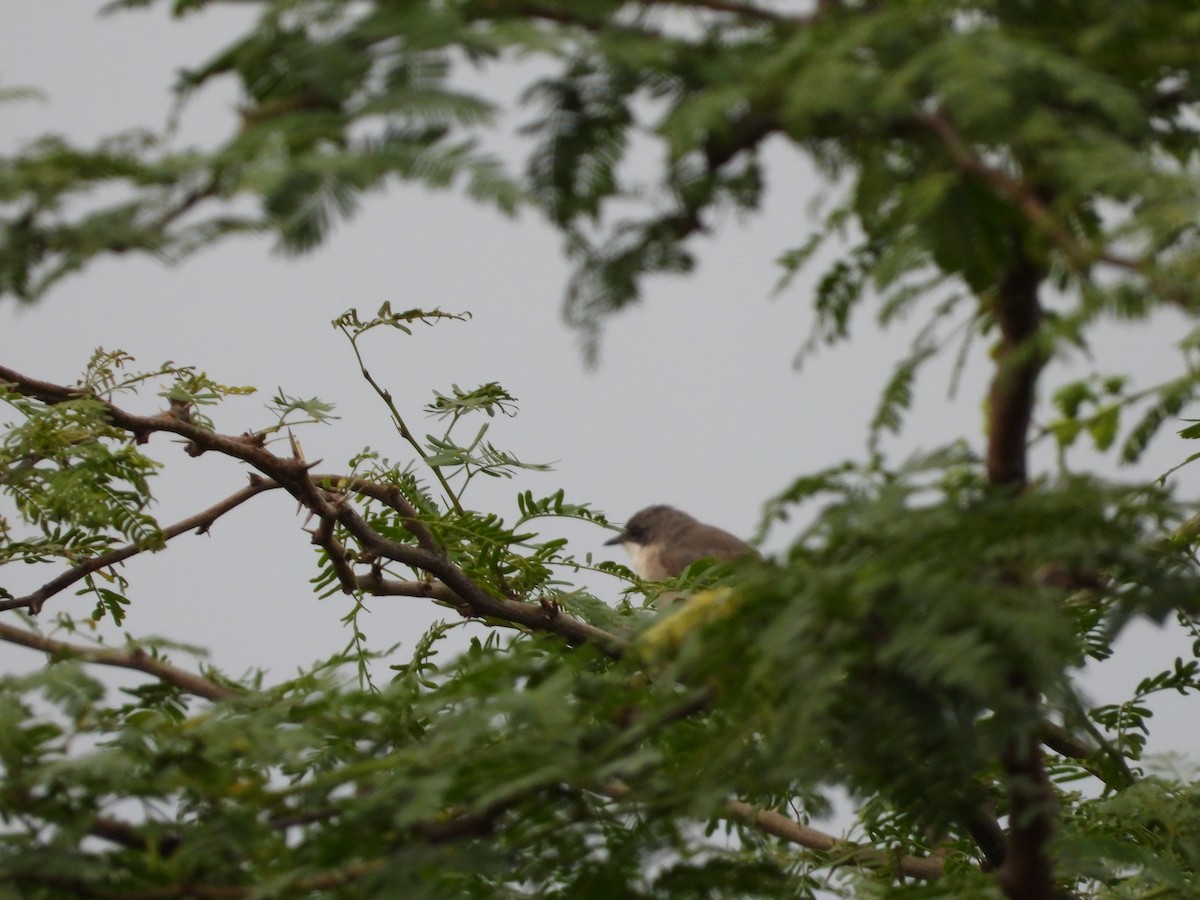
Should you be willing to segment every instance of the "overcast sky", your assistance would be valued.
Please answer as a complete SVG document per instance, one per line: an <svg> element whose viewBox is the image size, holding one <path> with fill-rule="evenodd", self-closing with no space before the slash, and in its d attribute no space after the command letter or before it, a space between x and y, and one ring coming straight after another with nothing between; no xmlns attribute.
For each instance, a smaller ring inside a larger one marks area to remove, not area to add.
<svg viewBox="0 0 1200 900"><path fill-rule="evenodd" d="M555 472L483 485L469 504L510 516L520 491L548 494L562 487L571 501L589 501L619 521L649 503L668 502L744 536L752 535L763 502L799 474L863 455L867 422L891 365L906 349L912 330L881 334L865 326L850 345L822 352L798 372L792 363L812 320L808 307L820 263L774 300L778 254L803 242L814 226L811 199L828 188L803 161L777 143L768 151L770 188L764 212L747 222L727 221L698 247L701 266L692 278L648 281L645 304L608 322L598 368L586 369L576 335L561 322L561 300L568 273L555 232L531 214L512 222L457 195L401 186L368 199L360 215L306 259L272 255L266 239L244 239L216 247L173 269L144 258L106 259L68 280L32 308L0 300L0 361L22 372L55 381L74 381L96 346L132 352L147 369L167 360L198 366L223 383L256 385L262 393L217 411L217 428L231 433L269 423L262 405L275 389L336 403L339 422L300 433L307 456L333 472L365 445L400 460L406 452L330 321L347 309L434 307L474 314L469 324L449 323L408 336L380 333L364 341L368 365L419 431L431 391L498 381L520 400L520 416L493 425L492 439L529 460L555 462ZM269 494L223 519L208 537L180 537L166 551L130 564L133 635L159 634L210 648L213 663L233 674L264 666L278 679L343 647L350 635L340 621L352 602L341 595L318 602L310 587L315 558L291 501ZM246 18L244 10L223 9L171 23L162 8L97 19L98 1L4 0L0 45L0 87L37 86L48 94L47 103L4 106L3 151L49 131L83 142L135 125L161 130L172 104L169 87L178 68L199 63ZM886 445L894 458L965 435L978 448L986 361L982 341L955 402L946 398L948 363L935 368L919 382L922 401L901 438ZM216 459L193 460L160 435L148 450L165 464L156 514L164 525L195 512L246 483L241 467ZM1155 378L1171 373L1177 362L1162 351L1181 323L1161 318L1150 327L1113 329L1096 343L1096 365ZM1086 682L1095 695L1110 700L1187 649L1187 642L1147 626L1126 639L1117 663ZM381 598L361 625L375 648L403 641L399 656L442 611L419 599ZM237 97L214 90L186 109L179 143L212 141L228 134ZM1174 721L1156 737L1158 749L1191 750L1198 734L1180 705L1160 706ZM1155 476L1193 450L1166 438L1138 471L1103 471L1123 477ZM599 528L566 530L578 552L616 559ZM48 579L52 573L29 571L3 583L15 593ZM519 90L520 74L498 72L488 82L501 95ZM60 595L46 608L86 615L86 600ZM2 646L7 668L39 664L28 651ZM1185 496L1197 495L1196 471L1181 474ZM596 579L591 588L614 598L617 584ZM768 541L767 551L786 545L786 529ZM513 156L513 139L496 145ZM506 121L509 131L531 114Z"/></svg>

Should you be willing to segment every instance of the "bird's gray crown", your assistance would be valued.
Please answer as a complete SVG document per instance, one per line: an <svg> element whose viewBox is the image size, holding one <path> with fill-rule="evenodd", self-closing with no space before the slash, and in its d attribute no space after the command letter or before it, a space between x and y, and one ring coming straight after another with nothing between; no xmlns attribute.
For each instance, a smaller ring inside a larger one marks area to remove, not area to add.
<svg viewBox="0 0 1200 900"><path fill-rule="evenodd" d="M680 530L699 524L693 517L668 505L659 504L642 509L630 518L621 534L605 543L607 544L630 543L644 545L668 539Z"/></svg>

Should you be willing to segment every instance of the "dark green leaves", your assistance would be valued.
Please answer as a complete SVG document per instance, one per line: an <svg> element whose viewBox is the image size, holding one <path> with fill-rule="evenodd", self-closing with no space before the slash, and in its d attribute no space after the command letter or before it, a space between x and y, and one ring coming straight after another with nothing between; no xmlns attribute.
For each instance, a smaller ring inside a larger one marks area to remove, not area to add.
<svg viewBox="0 0 1200 900"><path fill-rule="evenodd" d="M560 78L543 80L529 89L524 99L542 106L542 117L526 127L525 131L538 137L539 147L529 161L529 174L535 196L546 210L551 220L561 227L573 226L578 219L597 220L602 203L618 195L619 188L616 170L625 152L633 116L627 106L629 90L637 82L580 58L574 62Z"/></svg>

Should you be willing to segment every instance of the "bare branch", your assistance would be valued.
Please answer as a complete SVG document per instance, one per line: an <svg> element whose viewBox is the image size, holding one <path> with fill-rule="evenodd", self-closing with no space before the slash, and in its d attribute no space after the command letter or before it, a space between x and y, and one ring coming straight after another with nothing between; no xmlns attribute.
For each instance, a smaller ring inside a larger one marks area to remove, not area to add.
<svg viewBox="0 0 1200 900"><path fill-rule="evenodd" d="M666 7L694 11L704 11L730 15L741 18L774 24L796 26L809 25L817 15L801 16L789 15L737 0L642 0L641 6L650 7Z"/></svg>
<svg viewBox="0 0 1200 900"><path fill-rule="evenodd" d="M155 658L138 648L129 651L76 645L43 636L35 632L0 623L0 639L43 652L56 659L76 659L84 662L130 669L142 672L191 694L213 701L220 701L240 696L241 692L200 675L177 667Z"/></svg>
<svg viewBox="0 0 1200 900"><path fill-rule="evenodd" d="M861 846L799 823L777 812L762 809L732 798L724 804L730 818L752 826L766 833L806 848L833 855L837 865L851 865L872 868L894 868L907 877L926 879L942 877L944 867L941 859L931 857L895 856L879 849Z"/></svg>

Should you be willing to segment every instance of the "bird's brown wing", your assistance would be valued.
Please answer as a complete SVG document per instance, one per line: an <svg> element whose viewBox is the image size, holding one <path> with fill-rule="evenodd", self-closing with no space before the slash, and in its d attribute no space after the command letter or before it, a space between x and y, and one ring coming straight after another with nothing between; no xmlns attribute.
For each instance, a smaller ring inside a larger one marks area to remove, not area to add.
<svg viewBox="0 0 1200 900"><path fill-rule="evenodd" d="M726 562L745 557L757 555L753 548L737 537L714 526L700 525L693 530L685 546L664 547L658 552L656 561L664 573L663 577L675 577L690 565L703 558L712 558L722 562Z"/></svg>

